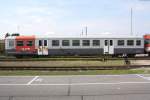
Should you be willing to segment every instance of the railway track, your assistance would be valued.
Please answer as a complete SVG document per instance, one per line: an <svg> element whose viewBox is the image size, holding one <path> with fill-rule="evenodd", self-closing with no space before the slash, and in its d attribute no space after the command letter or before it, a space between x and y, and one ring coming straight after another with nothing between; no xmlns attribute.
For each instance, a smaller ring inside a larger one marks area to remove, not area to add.
<svg viewBox="0 0 150 100"><path fill-rule="evenodd" d="M24 58L20 59L14 58L0 58L0 61L78 61L82 60L89 61L97 61L112 60L124 60L124 58L100 58L94 57L96 58L92 57L90 58ZM135 58L128 58L128 60L150 60L150 57L137 57Z"/></svg>
<svg viewBox="0 0 150 100"><path fill-rule="evenodd" d="M59 67L47 67L37 66L39 67L33 66L29 67L23 66L16 66L18 67L14 66L0 66L0 70L33 70L48 71L80 71L84 70L82 71L87 70L125 70L130 69L141 68L145 67L143 68L150 68L150 65L129 65L131 66L127 65L125 66L87 66L89 67L84 66L66 67L61 66Z"/></svg>

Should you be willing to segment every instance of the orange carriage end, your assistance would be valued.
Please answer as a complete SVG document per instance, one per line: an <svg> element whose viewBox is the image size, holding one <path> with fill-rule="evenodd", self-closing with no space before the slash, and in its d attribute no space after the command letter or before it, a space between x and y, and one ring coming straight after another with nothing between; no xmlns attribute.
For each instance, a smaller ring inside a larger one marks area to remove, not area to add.
<svg viewBox="0 0 150 100"><path fill-rule="evenodd" d="M31 53L36 52L35 49L35 36L17 36L15 40L16 42L16 52L19 52L29 54L33 54Z"/></svg>
<svg viewBox="0 0 150 100"><path fill-rule="evenodd" d="M144 46L146 53L149 53L150 55L150 34L146 34L145 36L144 34Z"/></svg>
<svg viewBox="0 0 150 100"><path fill-rule="evenodd" d="M148 35L144 35L144 39L150 39L150 34L146 34Z"/></svg>

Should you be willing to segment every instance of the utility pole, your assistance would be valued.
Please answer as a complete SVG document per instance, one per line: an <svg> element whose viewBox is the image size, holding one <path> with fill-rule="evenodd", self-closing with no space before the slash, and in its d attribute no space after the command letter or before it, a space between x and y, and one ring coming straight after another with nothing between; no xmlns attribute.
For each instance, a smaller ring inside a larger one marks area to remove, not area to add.
<svg viewBox="0 0 150 100"><path fill-rule="evenodd" d="M82 28L82 34L81 34L83 37L84 32Z"/></svg>
<svg viewBox="0 0 150 100"><path fill-rule="evenodd" d="M85 27L86 37L88 35L88 31L87 26Z"/></svg>
<svg viewBox="0 0 150 100"><path fill-rule="evenodd" d="M131 35L133 35L133 9L131 7Z"/></svg>

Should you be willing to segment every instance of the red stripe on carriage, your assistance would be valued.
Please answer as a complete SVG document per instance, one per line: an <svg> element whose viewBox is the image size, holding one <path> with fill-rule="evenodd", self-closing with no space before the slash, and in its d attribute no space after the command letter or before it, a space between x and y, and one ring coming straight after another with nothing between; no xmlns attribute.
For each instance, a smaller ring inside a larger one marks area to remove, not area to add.
<svg viewBox="0 0 150 100"><path fill-rule="evenodd" d="M150 47L150 44L146 44L143 46L147 47Z"/></svg>

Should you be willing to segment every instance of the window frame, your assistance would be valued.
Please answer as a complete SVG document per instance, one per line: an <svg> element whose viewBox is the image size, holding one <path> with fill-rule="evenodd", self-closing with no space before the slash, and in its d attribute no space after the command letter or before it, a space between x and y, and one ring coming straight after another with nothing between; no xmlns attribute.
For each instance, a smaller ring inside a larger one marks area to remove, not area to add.
<svg viewBox="0 0 150 100"><path fill-rule="evenodd" d="M80 40L72 40L72 46L76 46L74 47L80 46ZM73 43L76 41L78 41L78 43Z"/></svg>
<svg viewBox="0 0 150 100"><path fill-rule="evenodd" d="M92 46L100 46L100 40L92 40ZM94 41L95 41L95 42L94 43ZM97 41L97 42L96 43L96 41ZM97 43L98 43L98 44L97 45Z"/></svg>
<svg viewBox="0 0 150 100"><path fill-rule="evenodd" d="M22 40L17 40L16 42L16 46L18 46L19 47L24 46L24 41ZM18 45L18 42L22 42L22 45Z"/></svg>
<svg viewBox="0 0 150 100"><path fill-rule="evenodd" d="M113 46L113 40L109 40L109 46Z"/></svg>
<svg viewBox="0 0 150 100"><path fill-rule="evenodd" d="M14 40L9 40L8 43L8 45L10 48L15 46L15 44ZM10 44L11 44L11 45L10 46Z"/></svg>
<svg viewBox="0 0 150 100"><path fill-rule="evenodd" d="M62 40L62 46L65 46L65 47L70 46L70 40L66 40ZM67 41L66 44L67 42L67 46L65 43L65 41Z"/></svg>
<svg viewBox="0 0 150 100"><path fill-rule="evenodd" d="M52 40L52 47L56 47L60 46L60 40ZM55 41L55 42L54 43L54 41Z"/></svg>
<svg viewBox="0 0 150 100"><path fill-rule="evenodd" d="M26 42L26 46L29 46L32 47L34 44L33 40L30 40ZM32 43L30 44L30 42ZM31 45L32 44L32 45Z"/></svg>
<svg viewBox="0 0 150 100"><path fill-rule="evenodd" d="M134 46L134 40L127 40L127 46ZM128 41L133 41L133 44L132 45L128 43L130 42Z"/></svg>
<svg viewBox="0 0 150 100"><path fill-rule="evenodd" d="M117 40L117 46L125 46L125 40ZM124 41L120 44L119 45L120 42L118 41ZM123 44L122 45L122 43L123 43Z"/></svg>
<svg viewBox="0 0 150 100"><path fill-rule="evenodd" d="M48 46L48 40L43 40L44 44L44 46Z"/></svg>
<svg viewBox="0 0 150 100"><path fill-rule="evenodd" d="M144 42L145 46L146 45L150 44L150 39L145 39Z"/></svg>
<svg viewBox="0 0 150 100"><path fill-rule="evenodd" d="M104 43L105 46L108 46L109 42L108 44L109 40L105 40Z"/></svg>
<svg viewBox="0 0 150 100"><path fill-rule="evenodd" d="M142 43L141 42L141 40L137 40L136 41L136 46L141 46ZM137 44L138 42L139 41L140 41L139 43L141 44Z"/></svg>
<svg viewBox="0 0 150 100"><path fill-rule="evenodd" d="M40 43L37 45L42 46L43 46L43 41L41 40L37 41Z"/></svg>
<svg viewBox="0 0 150 100"><path fill-rule="evenodd" d="M82 40L82 46L86 46L90 46L90 40ZM87 41L89 42L84 42ZM89 45L87 45L87 44L88 44Z"/></svg>

